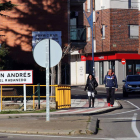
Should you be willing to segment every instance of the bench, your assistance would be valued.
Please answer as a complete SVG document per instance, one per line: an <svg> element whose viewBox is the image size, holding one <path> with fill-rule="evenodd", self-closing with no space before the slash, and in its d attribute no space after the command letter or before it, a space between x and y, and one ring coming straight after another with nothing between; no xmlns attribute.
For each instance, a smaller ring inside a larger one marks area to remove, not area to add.
<svg viewBox="0 0 140 140"><path fill-rule="evenodd" d="M19 96L16 89L14 88L2 88L2 95L4 99L4 96ZM14 102L17 102L17 98L14 98ZM1 94L1 88L0 90L0 96ZM11 97L11 101L12 99L14 97ZM22 101L22 100L21 99L21 101Z"/></svg>

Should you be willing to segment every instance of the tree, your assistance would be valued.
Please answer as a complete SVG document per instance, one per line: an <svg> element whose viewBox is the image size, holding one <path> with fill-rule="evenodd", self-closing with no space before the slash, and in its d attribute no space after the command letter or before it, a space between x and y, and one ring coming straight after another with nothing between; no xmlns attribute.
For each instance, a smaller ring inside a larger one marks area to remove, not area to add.
<svg viewBox="0 0 140 140"><path fill-rule="evenodd" d="M7 60L7 56L9 53L9 52L8 48L5 47L5 43L4 42L1 46L0 51L0 70L6 69Z"/></svg>
<svg viewBox="0 0 140 140"><path fill-rule="evenodd" d="M8 10L12 10L14 6L17 6L13 4L12 4L10 0L9 2L1 3L0 4L0 12L3 11ZM3 14L2 14L0 13L1 16L8 16Z"/></svg>
<svg viewBox="0 0 140 140"><path fill-rule="evenodd" d="M1 43L3 44L0 44L0 70L2 70L6 68L7 66L6 67L7 61L7 56L9 53L9 52L8 48L4 47L7 45L5 43ZM17 6L13 4L12 4L10 0L9 2L1 3L0 4L0 16L4 16L7 17L7 15L2 14L1 11L10 10L12 10L14 6ZM0 35L0 36L4 36L5 35Z"/></svg>

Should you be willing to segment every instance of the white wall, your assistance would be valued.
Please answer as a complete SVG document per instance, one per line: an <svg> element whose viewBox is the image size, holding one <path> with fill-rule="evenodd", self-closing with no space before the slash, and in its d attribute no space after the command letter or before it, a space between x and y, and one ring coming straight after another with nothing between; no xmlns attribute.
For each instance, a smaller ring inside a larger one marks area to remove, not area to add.
<svg viewBox="0 0 140 140"><path fill-rule="evenodd" d="M95 68L95 77L99 85L99 62L95 62L94 64Z"/></svg>
<svg viewBox="0 0 140 140"><path fill-rule="evenodd" d="M76 76L77 80L77 85L85 85L86 83L86 64L85 66L86 62L87 61L80 61L82 62L77 62L77 78Z"/></svg>
<svg viewBox="0 0 140 140"><path fill-rule="evenodd" d="M128 9L128 0L111 0L111 5L110 3L111 7L112 8L124 9Z"/></svg>
<svg viewBox="0 0 140 140"><path fill-rule="evenodd" d="M95 10L108 9L110 8L110 0L95 0Z"/></svg>
<svg viewBox="0 0 140 140"><path fill-rule="evenodd" d="M95 10L108 9L112 8L115 9L129 9L130 8L129 5L129 0L95 0ZM131 0L131 9L138 9L140 1L140 0Z"/></svg>
<svg viewBox="0 0 140 140"><path fill-rule="evenodd" d="M121 62L121 60L116 60L115 63L115 75L117 76L118 84L119 85L123 86L121 85L123 85L122 79L123 81L125 76L126 78L126 64L123 66ZM124 70L123 68L124 66Z"/></svg>
<svg viewBox="0 0 140 140"><path fill-rule="evenodd" d="M71 85L85 85L86 83L87 76L86 73L86 61L81 61L81 56L79 55L71 55L70 72L71 70Z"/></svg>

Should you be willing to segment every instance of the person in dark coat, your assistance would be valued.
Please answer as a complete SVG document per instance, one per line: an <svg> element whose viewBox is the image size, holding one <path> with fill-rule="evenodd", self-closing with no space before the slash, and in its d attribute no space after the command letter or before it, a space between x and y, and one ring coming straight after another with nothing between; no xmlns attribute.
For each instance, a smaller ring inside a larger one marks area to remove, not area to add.
<svg viewBox="0 0 140 140"><path fill-rule="evenodd" d="M107 74L104 79L104 83L106 88L107 94L107 100L108 106L109 106L113 107L114 103L115 95L115 89L117 92L118 89L117 78L115 74L112 70L113 69L109 69L109 72L108 70Z"/></svg>
<svg viewBox="0 0 140 140"><path fill-rule="evenodd" d="M88 79L87 77L87 82L84 90L86 90L84 91L89 90L87 92L89 101L89 109L91 106L91 98L92 100L92 107L94 107L94 103L95 97L94 99L95 95L94 92L95 94L95 89L98 85L98 84L95 78L92 74L89 74Z"/></svg>

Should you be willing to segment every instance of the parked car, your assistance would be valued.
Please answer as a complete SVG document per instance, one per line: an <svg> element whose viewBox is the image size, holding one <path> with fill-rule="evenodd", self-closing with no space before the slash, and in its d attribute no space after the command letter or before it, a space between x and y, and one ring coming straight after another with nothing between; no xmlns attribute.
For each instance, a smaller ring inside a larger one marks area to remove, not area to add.
<svg viewBox="0 0 140 140"><path fill-rule="evenodd" d="M126 79L121 82L124 82L123 89L123 97L128 97L129 94L138 93L140 93L140 75L127 75Z"/></svg>

